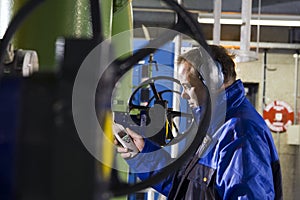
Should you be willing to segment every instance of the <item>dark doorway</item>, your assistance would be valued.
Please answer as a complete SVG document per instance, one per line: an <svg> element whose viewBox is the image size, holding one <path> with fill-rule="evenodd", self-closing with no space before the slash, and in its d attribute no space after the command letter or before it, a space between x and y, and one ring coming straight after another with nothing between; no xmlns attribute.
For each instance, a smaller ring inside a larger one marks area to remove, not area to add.
<svg viewBox="0 0 300 200"><path fill-rule="evenodd" d="M252 104L256 109L256 103L258 88L259 84L257 83L252 83L246 82L244 83L245 93L247 98Z"/></svg>

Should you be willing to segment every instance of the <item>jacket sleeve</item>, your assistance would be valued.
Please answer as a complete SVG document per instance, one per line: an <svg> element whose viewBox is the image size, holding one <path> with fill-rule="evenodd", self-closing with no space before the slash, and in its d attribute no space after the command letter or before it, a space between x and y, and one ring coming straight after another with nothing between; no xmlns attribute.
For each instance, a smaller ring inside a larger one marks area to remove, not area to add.
<svg viewBox="0 0 300 200"><path fill-rule="evenodd" d="M153 143L149 140L145 139L145 145L142 151L138 155L133 158L129 159L126 160L133 173L136 173L138 177L142 180L146 180L150 178L150 177L158 172L167 164L171 161L171 158L168 152L164 150L158 145L154 143ZM172 184L173 175L171 174L165 179L153 186L152 187L159 192L166 196L167 196L171 188Z"/></svg>
<svg viewBox="0 0 300 200"><path fill-rule="evenodd" d="M264 199L266 200L275 198L274 184L274 180L271 166L273 161L271 157L272 148L275 148L270 137L269 133L263 130L259 132L255 127L243 124L242 126L235 126L225 134L218 144L218 158L216 180L216 184L219 195L225 199L247 199L256 200Z"/></svg>

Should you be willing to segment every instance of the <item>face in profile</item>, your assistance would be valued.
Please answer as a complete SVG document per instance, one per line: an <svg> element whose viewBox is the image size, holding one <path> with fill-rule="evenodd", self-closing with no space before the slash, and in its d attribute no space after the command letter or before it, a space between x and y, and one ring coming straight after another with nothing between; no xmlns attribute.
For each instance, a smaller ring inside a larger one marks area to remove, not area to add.
<svg viewBox="0 0 300 200"><path fill-rule="evenodd" d="M200 79L197 72L195 70L189 62L183 61L179 66L179 74L178 78L183 88L182 95L181 93L182 98L186 99L187 100L189 105L192 109L204 104L206 99L206 90L204 85Z"/></svg>

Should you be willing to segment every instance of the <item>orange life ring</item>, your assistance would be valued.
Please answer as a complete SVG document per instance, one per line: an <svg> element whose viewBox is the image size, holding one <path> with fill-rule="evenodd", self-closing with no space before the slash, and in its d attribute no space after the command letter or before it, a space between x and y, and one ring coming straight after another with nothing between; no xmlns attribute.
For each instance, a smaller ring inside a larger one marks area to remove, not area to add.
<svg viewBox="0 0 300 200"><path fill-rule="evenodd" d="M290 105L283 101L276 100L266 106L263 112L263 117L264 119L271 131L275 132L279 132L281 133L286 131L288 126L292 124L293 124L294 118L294 113Z"/></svg>

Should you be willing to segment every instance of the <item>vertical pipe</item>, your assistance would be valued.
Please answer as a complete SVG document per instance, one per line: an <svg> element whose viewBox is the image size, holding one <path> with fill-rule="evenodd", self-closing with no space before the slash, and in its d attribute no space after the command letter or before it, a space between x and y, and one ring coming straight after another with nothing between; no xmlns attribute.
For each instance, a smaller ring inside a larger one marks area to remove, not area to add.
<svg viewBox="0 0 300 200"><path fill-rule="evenodd" d="M257 42L256 51L257 56L259 53L259 49L260 33L260 27L261 11L261 0L258 0L258 16L257 21L258 19L257 28L257 39L256 37L257 41L255 42Z"/></svg>
<svg viewBox="0 0 300 200"><path fill-rule="evenodd" d="M243 53L244 51L246 52L250 51L251 27L250 23L252 11L252 0L242 0L242 9L241 13L242 17L242 22L240 36L240 48L242 51Z"/></svg>
<svg viewBox="0 0 300 200"><path fill-rule="evenodd" d="M120 33L125 34L128 40L116 40L116 37L112 37L112 42L116 55L120 55L119 51L126 49L128 53L122 57L131 56L133 48L133 21L132 0L111 0L113 3L113 7L112 11L113 11L111 31L112 36L116 35ZM125 74L128 74L122 80L120 84L121 86L119 89L118 96L119 100L123 101L123 103L113 105L116 112L117 111L126 112L128 109L127 101L129 98L129 96L132 92L132 70L131 70ZM133 177L125 173L119 173L119 177L122 181L133 179L137 179L133 173ZM129 195L128 199L136 197L134 195ZM115 161L120 164L122 160ZM110 151L114 152L112 147ZM130 172L130 168L128 171Z"/></svg>
<svg viewBox="0 0 300 200"><path fill-rule="evenodd" d="M297 50L297 53L292 56L295 58L295 79L294 96L295 94L294 101L294 111L295 109L294 116L294 124L299 124L299 114L298 116L299 110L298 106L299 90L299 53ZM298 188L297 180L299 180L300 176L300 157L299 159L300 152L300 148L298 145L297 147L295 163L295 176L293 189L295 192L294 196L296 197L300 195L300 191Z"/></svg>
<svg viewBox="0 0 300 200"><path fill-rule="evenodd" d="M298 124L298 119L299 121L298 116L299 118L298 113L298 102L297 100L299 96L298 90L299 88L298 89L299 73L299 53L294 54L293 56L295 59L295 78L294 93L295 97L294 98L294 111L295 109L294 116L294 124Z"/></svg>
<svg viewBox="0 0 300 200"><path fill-rule="evenodd" d="M174 49L175 55L174 59L175 57L174 71L177 72L176 69L177 71L177 66L176 62L177 56L181 54L181 47L182 37L179 33L174 39L174 44L175 42ZM182 4L182 0L177 0L178 4L180 5ZM178 17L176 14L176 22L178 21Z"/></svg>
<svg viewBox="0 0 300 200"><path fill-rule="evenodd" d="M175 36L174 41L175 45L174 43L174 54L175 52L174 61L174 73L177 73L178 71L178 66L176 60L177 60L177 56L181 54L182 42L182 36L183 35L179 34ZM182 4L182 0L177 0L177 2L180 6ZM178 17L176 14L176 22L178 22ZM174 98L173 100L175 100Z"/></svg>
<svg viewBox="0 0 300 200"><path fill-rule="evenodd" d="M181 46L182 41L182 37L179 33L174 39L174 54L175 52L174 61L174 78L177 78L178 69L177 58L181 53L181 49L182 45ZM178 155L178 145L172 145L171 148L171 156L172 158L176 158ZM178 97L177 99L175 95L173 95L173 104L172 102L173 109L179 110L180 101L179 103L178 101ZM174 84L173 86L173 90L176 91L180 91L180 87L178 84ZM172 133L175 138L177 136L175 128L173 126ZM177 124L179 124L179 119L174 119L174 123ZM177 2L180 6L182 4L182 0L177 0ZM176 22L178 21L178 17L176 14Z"/></svg>
<svg viewBox="0 0 300 200"><path fill-rule="evenodd" d="M105 39L110 38L112 33L112 27L113 9L113 1L100 1L101 13L102 29L102 33Z"/></svg>
<svg viewBox="0 0 300 200"><path fill-rule="evenodd" d="M25 20L23 24L17 32L14 38L14 45L18 48L29 49L33 49L38 52L41 71L53 71L55 67L55 44L58 37L87 38L91 36L91 27L89 1L87 0L66 1L56 0L50 0L52 1L47 1L37 9ZM26 1L24 0L15 0L13 6L13 11L18 11Z"/></svg>
<svg viewBox="0 0 300 200"><path fill-rule="evenodd" d="M126 50L127 54L122 56L122 58L128 57L132 54L133 44L133 20L132 1L128 0L117 0L113 7L114 12L113 15L112 32L112 36L116 35L121 33L129 39L124 40L124 39L120 40L120 38L116 37L112 37L112 42L116 55L120 55L119 52ZM118 97L121 103L119 104L114 104L114 111L119 111L126 112L128 109L127 100L132 91L132 70L129 71L131 72L127 72L127 76L123 78L120 84L122 86L122 90L120 87L118 94Z"/></svg>
<svg viewBox="0 0 300 200"><path fill-rule="evenodd" d="M267 64L267 49L264 49L264 53L263 68L263 87L262 102L262 111L264 110L266 103L266 80Z"/></svg>
<svg viewBox="0 0 300 200"><path fill-rule="evenodd" d="M222 0L214 0L214 17L213 34L213 44L218 45L220 44L221 26L220 22L221 16L222 4Z"/></svg>

